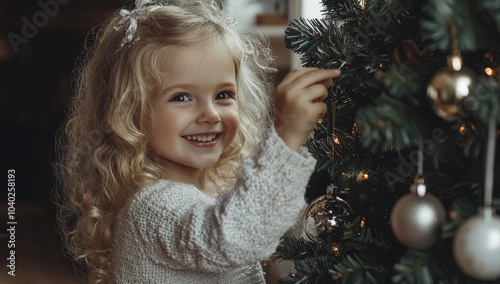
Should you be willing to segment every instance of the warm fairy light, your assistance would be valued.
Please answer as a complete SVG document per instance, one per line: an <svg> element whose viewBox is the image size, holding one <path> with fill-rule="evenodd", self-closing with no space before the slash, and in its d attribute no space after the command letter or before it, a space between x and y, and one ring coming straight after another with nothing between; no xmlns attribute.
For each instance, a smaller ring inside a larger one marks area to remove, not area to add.
<svg viewBox="0 0 500 284"><path fill-rule="evenodd" d="M495 71L489 67L486 67L485 69L485 73L490 76L493 76L495 73Z"/></svg>
<svg viewBox="0 0 500 284"><path fill-rule="evenodd" d="M332 246L332 252L336 255L334 256L338 256L340 254L340 250L339 246L335 245Z"/></svg>
<svg viewBox="0 0 500 284"><path fill-rule="evenodd" d="M363 217L361 219L360 226L362 229L365 225L365 217Z"/></svg>
<svg viewBox="0 0 500 284"><path fill-rule="evenodd" d="M363 9L365 6L366 0L359 0L359 4Z"/></svg>
<svg viewBox="0 0 500 284"><path fill-rule="evenodd" d="M382 62L381 64L380 62L379 67L382 68L383 66Z"/></svg>
<svg viewBox="0 0 500 284"><path fill-rule="evenodd" d="M459 130L461 134L465 134L466 129L465 124L464 122L460 127Z"/></svg>
<svg viewBox="0 0 500 284"><path fill-rule="evenodd" d="M334 142L337 144L341 143L340 142L338 138L338 137L335 136L334 138Z"/></svg>
<svg viewBox="0 0 500 284"><path fill-rule="evenodd" d="M369 176L368 172L361 172L357 174L356 178L356 182L361 183L359 182L363 182L363 181L368 179L369 177Z"/></svg>

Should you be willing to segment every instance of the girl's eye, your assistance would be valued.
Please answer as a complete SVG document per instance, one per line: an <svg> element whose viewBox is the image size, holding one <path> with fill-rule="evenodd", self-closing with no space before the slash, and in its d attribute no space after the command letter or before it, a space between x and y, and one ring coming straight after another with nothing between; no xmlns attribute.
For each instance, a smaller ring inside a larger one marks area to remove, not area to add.
<svg viewBox="0 0 500 284"><path fill-rule="evenodd" d="M215 98L217 100L224 99L228 99L234 97L234 94L232 92L228 91L225 91L218 93Z"/></svg>
<svg viewBox="0 0 500 284"><path fill-rule="evenodd" d="M188 95L186 94L181 93L176 95L172 98L171 97L171 101L184 102L189 101L190 99Z"/></svg>

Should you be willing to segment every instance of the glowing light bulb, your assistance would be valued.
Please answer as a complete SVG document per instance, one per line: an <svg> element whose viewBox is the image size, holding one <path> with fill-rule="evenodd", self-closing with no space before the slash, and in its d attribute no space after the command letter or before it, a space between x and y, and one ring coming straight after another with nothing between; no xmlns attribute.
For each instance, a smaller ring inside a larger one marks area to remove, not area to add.
<svg viewBox="0 0 500 284"><path fill-rule="evenodd" d="M465 128L465 123L464 123L460 126L459 130L461 134L465 134L466 126Z"/></svg>
<svg viewBox="0 0 500 284"><path fill-rule="evenodd" d="M495 74L495 71L489 67L486 67L485 70L484 70L487 75L492 76Z"/></svg>
<svg viewBox="0 0 500 284"><path fill-rule="evenodd" d="M361 219L360 226L362 229L365 225L365 217L363 217Z"/></svg>
<svg viewBox="0 0 500 284"><path fill-rule="evenodd" d="M458 71L462 68L462 58L459 56L453 56L451 60L451 63L453 70Z"/></svg>

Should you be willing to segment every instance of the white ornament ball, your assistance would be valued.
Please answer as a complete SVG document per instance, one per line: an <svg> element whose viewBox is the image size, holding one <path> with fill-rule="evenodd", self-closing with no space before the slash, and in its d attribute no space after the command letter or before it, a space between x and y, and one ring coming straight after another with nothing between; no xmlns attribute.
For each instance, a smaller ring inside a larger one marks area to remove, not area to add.
<svg viewBox="0 0 500 284"><path fill-rule="evenodd" d="M494 280L500 277L500 217L494 213L494 209L490 207L484 207L479 210L479 213L463 222L458 229L455 236L453 246L453 251L456 262L463 272L468 275L479 280Z"/></svg>
<svg viewBox="0 0 500 284"><path fill-rule="evenodd" d="M429 247L435 243L441 238L443 225L446 220L446 212L442 204L438 198L432 194L426 192L424 196L420 196L416 193L408 193L400 198L393 207L391 214L391 227L397 239L403 244L409 247L417 249L424 249Z"/></svg>

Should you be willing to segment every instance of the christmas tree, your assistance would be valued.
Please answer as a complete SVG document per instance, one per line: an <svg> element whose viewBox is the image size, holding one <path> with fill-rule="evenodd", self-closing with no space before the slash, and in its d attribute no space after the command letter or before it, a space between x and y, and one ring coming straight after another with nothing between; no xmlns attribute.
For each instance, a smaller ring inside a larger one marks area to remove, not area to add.
<svg viewBox="0 0 500 284"><path fill-rule="evenodd" d="M499 183L494 178L500 159L495 159L496 127L500 119L500 0L405 0L323 0L322 19L292 19L285 32L286 47L299 54L304 67L340 68L342 76L335 80L326 102L330 107L307 146L318 160L316 172L311 179L306 198L311 202L304 215L305 232L309 238L284 237L277 250L278 259L294 261L294 271L280 283L500 283L500 220L492 208L500 208Z"/></svg>

